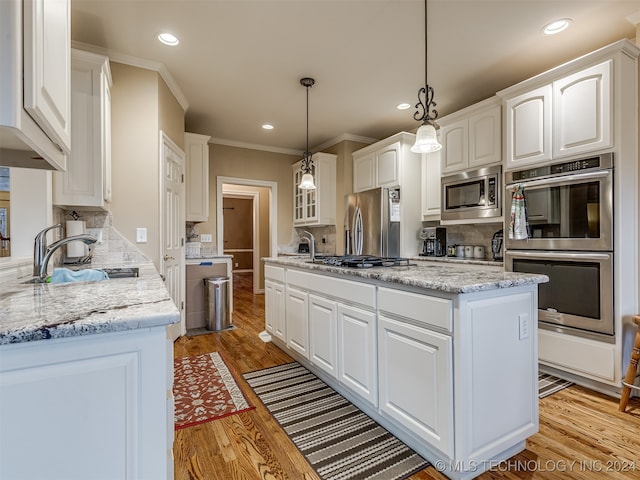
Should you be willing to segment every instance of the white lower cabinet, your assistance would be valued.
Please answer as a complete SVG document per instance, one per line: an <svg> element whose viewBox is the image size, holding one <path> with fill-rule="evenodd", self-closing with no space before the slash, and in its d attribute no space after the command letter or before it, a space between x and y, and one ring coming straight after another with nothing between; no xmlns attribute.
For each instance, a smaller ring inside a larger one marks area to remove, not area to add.
<svg viewBox="0 0 640 480"><path fill-rule="evenodd" d="M376 313L350 306L338 304L338 352L339 364L338 379L344 385L374 406L378 405L377 353L376 330Z"/></svg>
<svg viewBox="0 0 640 480"><path fill-rule="evenodd" d="M337 376L337 303L316 295L309 294L309 343L310 361L315 365L336 379Z"/></svg>
<svg viewBox="0 0 640 480"><path fill-rule="evenodd" d="M8 479L164 479L173 478L171 446L173 442L173 403L171 391L173 379L173 350L168 347L165 326L132 331L37 341L2 346L0 352L0 477Z"/></svg>
<svg viewBox="0 0 640 480"><path fill-rule="evenodd" d="M286 329L286 342L287 346L301 355L306 359L309 359L308 314L308 294L306 291L287 285L285 289L285 307Z"/></svg>
<svg viewBox="0 0 640 480"><path fill-rule="evenodd" d="M452 337L400 320L379 315L378 322L379 407L382 413L389 416L420 437L424 439L447 455L453 456L453 382Z"/></svg>
<svg viewBox="0 0 640 480"><path fill-rule="evenodd" d="M266 330L272 335L277 336L281 341L286 341L285 323L285 303L284 284L271 280L265 279L265 310Z"/></svg>

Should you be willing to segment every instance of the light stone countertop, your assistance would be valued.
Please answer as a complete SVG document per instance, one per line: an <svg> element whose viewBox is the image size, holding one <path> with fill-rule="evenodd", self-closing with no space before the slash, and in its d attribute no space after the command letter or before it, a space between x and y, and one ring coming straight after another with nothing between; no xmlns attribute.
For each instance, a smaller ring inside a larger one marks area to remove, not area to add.
<svg viewBox="0 0 640 480"><path fill-rule="evenodd" d="M139 278L118 278L102 281L88 282L23 284L32 277L28 276L3 283L0 288L0 345L42 340L104 333L160 326L179 323L180 315L160 276L151 262L124 265L91 265L91 268L112 267L139 267Z"/></svg>
<svg viewBox="0 0 640 480"><path fill-rule="evenodd" d="M430 256L416 256L409 259L413 261L432 262L438 262L451 264L464 265L481 265L499 267L503 267L504 263L501 261L496 261L485 259L466 258L445 256L440 257Z"/></svg>
<svg viewBox="0 0 640 480"><path fill-rule="evenodd" d="M412 286L458 294L507 288L549 282L548 276L544 275L498 271L494 269L472 268L465 268L463 264L452 264L433 262L427 262L415 263L411 261L409 266L361 268L346 268L309 262L309 256L303 257L287 257L265 258L264 263L298 268L321 272L328 272L353 277L357 277Z"/></svg>

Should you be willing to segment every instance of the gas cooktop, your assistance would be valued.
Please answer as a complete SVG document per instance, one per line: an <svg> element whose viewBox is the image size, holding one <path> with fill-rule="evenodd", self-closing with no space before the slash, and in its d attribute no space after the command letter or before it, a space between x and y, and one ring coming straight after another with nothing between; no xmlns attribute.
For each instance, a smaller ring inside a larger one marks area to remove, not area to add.
<svg viewBox="0 0 640 480"><path fill-rule="evenodd" d="M343 267L360 268L369 268L382 266L386 267L397 266L409 266L410 264L408 258L395 257L384 257L361 255L346 255L342 256L316 256L315 261L323 264Z"/></svg>

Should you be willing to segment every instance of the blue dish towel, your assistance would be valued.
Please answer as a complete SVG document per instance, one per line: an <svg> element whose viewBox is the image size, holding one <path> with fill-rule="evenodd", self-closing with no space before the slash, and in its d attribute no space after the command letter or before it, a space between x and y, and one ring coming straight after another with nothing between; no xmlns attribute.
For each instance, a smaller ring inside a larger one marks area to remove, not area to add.
<svg viewBox="0 0 640 480"><path fill-rule="evenodd" d="M59 283L85 281L96 281L105 280L109 278L107 274L103 270L97 269L83 269L75 271L67 268L55 268L50 278L50 283Z"/></svg>

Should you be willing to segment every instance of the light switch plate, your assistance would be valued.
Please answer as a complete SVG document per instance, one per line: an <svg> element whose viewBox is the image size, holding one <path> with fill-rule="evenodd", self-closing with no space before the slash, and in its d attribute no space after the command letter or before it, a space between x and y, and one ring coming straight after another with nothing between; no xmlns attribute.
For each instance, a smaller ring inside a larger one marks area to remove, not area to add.
<svg viewBox="0 0 640 480"><path fill-rule="evenodd" d="M146 243L147 241L147 228L143 227L139 228L136 228L136 243Z"/></svg>
<svg viewBox="0 0 640 480"><path fill-rule="evenodd" d="M212 241L212 234L201 234L200 237L200 241L204 243L211 243Z"/></svg>

